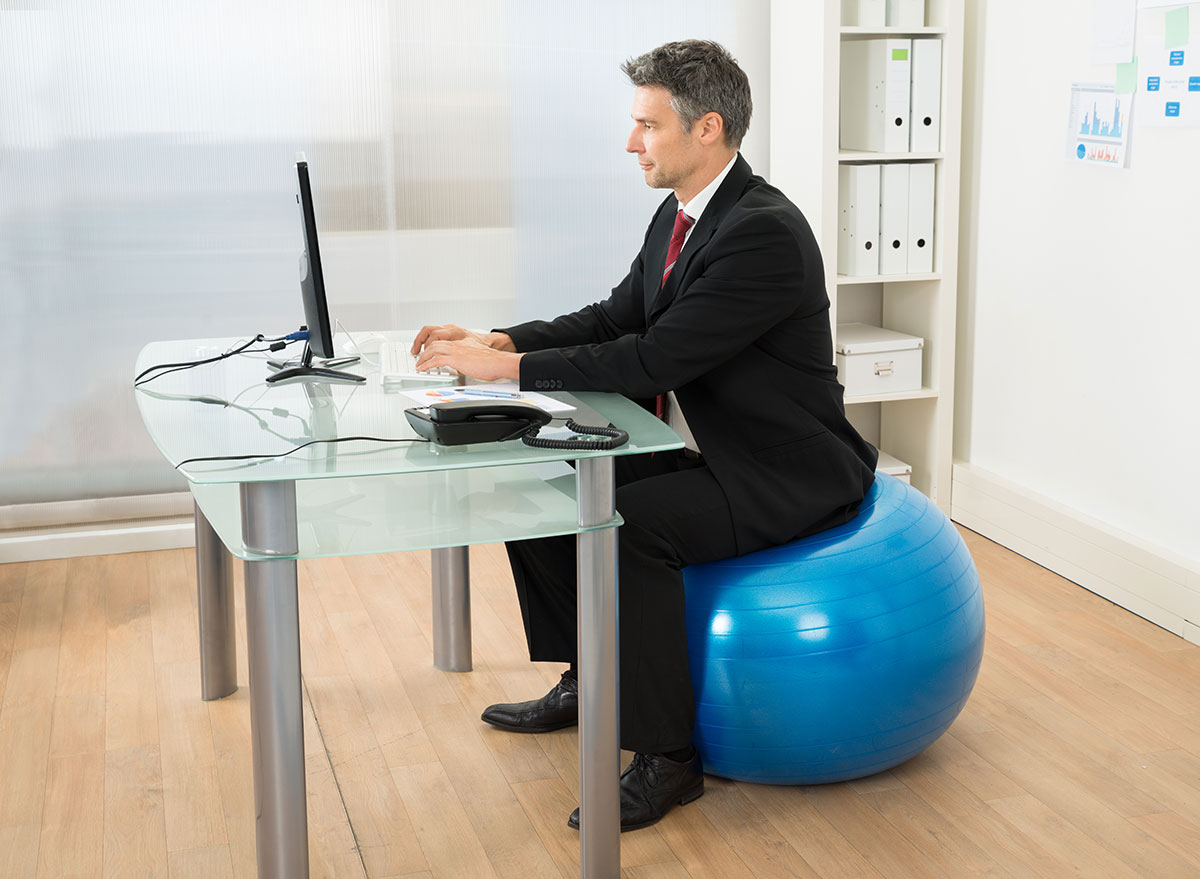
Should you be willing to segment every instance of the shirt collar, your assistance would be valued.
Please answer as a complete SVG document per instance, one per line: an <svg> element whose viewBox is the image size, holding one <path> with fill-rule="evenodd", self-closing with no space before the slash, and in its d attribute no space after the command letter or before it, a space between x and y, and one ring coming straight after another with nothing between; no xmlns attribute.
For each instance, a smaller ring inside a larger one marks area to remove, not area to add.
<svg viewBox="0 0 1200 879"><path fill-rule="evenodd" d="M697 222L703 212L737 160L739 154L735 152L734 156L717 176L703 189L686 204L679 205L692 220Z"/></svg>

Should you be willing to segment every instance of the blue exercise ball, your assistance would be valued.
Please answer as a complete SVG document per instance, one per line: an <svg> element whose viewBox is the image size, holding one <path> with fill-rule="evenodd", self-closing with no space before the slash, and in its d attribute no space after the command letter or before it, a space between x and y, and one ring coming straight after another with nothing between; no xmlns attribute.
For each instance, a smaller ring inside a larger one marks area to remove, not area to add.
<svg viewBox="0 0 1200 879"><path fill-rule="evenodd" d="M855 520L779 547L684 569L691 673L697 709L694 739L707 772L736 780L780 784L812 784L845 781L886 770L920 753L947 729L965 704L976 680L984 645L984 606L978 575L966 545L947 517L922 493L888 475L878 474Z"/></svg>

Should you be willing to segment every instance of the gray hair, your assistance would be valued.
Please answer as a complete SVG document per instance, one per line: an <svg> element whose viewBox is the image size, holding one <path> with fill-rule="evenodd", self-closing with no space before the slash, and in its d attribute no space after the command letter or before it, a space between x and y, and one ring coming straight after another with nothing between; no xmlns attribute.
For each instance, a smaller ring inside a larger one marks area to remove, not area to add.
<svg viewBox="0 0 1200 879"><path fill-rule="evenodd" d="M716 42L701 40L686 40L668 43L624 63L621 68L634 86L663 87L671 94L670 105L680 118L685 130L690 131L695 122L706 113L715 112L723 118L725 144L737 150L748 128L752 110L752 102L748 78L737 62L725 48Z"/></svg>

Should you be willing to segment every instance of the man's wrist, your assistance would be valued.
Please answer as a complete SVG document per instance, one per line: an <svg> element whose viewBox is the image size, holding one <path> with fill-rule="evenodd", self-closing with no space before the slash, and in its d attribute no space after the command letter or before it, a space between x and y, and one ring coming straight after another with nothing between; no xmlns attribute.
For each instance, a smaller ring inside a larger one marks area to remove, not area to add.
<svg viewBox="0 0 1200 879"><path fill-rule="evenodd" d="M511 353L517 353L516 347L508 334L501 332L488 332L484 337L488 346L494 349Z"/></svg>

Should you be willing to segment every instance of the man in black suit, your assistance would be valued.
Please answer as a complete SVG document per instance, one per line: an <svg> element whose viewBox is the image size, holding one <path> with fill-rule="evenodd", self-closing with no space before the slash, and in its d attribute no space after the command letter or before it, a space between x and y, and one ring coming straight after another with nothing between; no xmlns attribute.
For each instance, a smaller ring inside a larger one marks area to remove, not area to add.
<svg viewBox="0 0 1200 879"><path fill-rule="evenodd" d="M424 327L414 345L419 368L447 366L480 379L517 379L524 390L607 390L658 405L688 444L684 452L616 458L617 507L626 522L618 534L621 745L638 754L620 779L622 830L654 824L669 809L703 794L702 766L691 741L694 714L684 618L683 567L764 549L848 521L872 483L877 453L847 422L835 368L821 254L804 216L782 193L755 175L738 151L752 111L748 78L727 51L715 43L692 40L667 44L623 65L634 87L633 128L625 149L635 155L650 187L674 190L657 209L632 268L607 299L549 322L535 321L481 335L451 325ZM506 730L537 733L577 723L575 572L574 539L567 536L508 545L532 660L572 663L560 682L540 700L488 707L482 719Z"/></svg>

